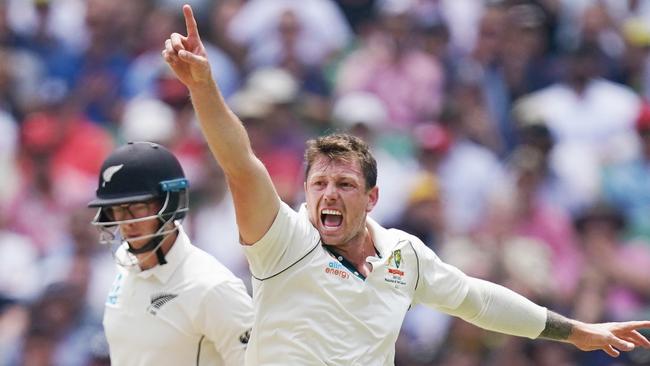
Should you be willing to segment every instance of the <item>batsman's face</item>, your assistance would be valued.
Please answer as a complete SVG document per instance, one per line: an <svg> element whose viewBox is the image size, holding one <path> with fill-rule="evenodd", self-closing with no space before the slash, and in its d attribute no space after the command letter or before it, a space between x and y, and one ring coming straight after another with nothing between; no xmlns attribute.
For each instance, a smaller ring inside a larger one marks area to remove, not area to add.
<svg viewBox="0 0 650 366"><path fill-rule="evenodd" d="M378 199L378 190L376 186L367 191L365 179L358 161L331 160L325 156L321 156L312 164L305 183L306 199L310 220L319 232L324 243L330 245L343 245L364 234L367 213L371 211Z"/></svg>
<svg viewBox="0 0 650 366"><path fill-rule="evenodd" d="M119 224L120 235L129 243L132 248L137 249L141 248L149 242L152 238L134 239L136 238L153 234L158 230L160 223L156 215L160 208L160 203L156 202L141 202L110 207L110 218L115 221L120 221L138 219L152 216L152 218L147 220L136 222Z"/></svg>

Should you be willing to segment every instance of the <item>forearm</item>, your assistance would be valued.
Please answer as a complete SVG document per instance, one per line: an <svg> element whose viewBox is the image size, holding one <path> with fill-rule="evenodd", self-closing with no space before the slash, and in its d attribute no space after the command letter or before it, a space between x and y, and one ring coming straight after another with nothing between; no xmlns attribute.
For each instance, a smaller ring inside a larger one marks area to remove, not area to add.
<svg viewBox="0 0 650 366"><path fill-rule="evenodd" d="M270 227L280 207L280 200L268 172L262 163L253 153L247 133L239 118L234 114L226 104L215 83L212 81L208 83L190 87L191 98L204 135L215 158L224 171L228 185L232 194L241 241L246 244L252 244L258 241Z"/></svg>
<svg viewBox="0 0 650 366"><path fill-rule="evenodd" d="M502 286L486 281L474 278L469 278L469 290L465 299L457 309L444 310L452 315L458 316L467 321L484 329L517 336L527 337L533 339L539 336L544 328L547 316L547 310L522 296Z"/></svg>
<svg viewBox="0 0 650 366"><path fill-rule="evenodd" d="M240 120L229 108L214 81L210 81L190 87L191 99L199 121L200 126L212 153L226 174L232 178L236 177L252 166L256 159L252 151L248 135Z"/></svg>
<svg viewBox="0 0 650 366"><path fill-rule="evenodd" d="M576 322L561 315L549 310L547 316L547 318L544 330L540 333L539 338L542 338L560 341L569 342L569 337L572 335Z"/></svg>
<svg viewBox="0 0 650 366"><path fill-rule="evenodd" d="M650 349L650 342L636 330L650 326L650 322L646 321L637 321L614 323L587 323L567 318L553 312L549 311L545 328L539 336L543 338L570 343L584 351L603 350L611 356L615 357L619 356L620 351L631 351L637 346L642 346Z"/></svg>

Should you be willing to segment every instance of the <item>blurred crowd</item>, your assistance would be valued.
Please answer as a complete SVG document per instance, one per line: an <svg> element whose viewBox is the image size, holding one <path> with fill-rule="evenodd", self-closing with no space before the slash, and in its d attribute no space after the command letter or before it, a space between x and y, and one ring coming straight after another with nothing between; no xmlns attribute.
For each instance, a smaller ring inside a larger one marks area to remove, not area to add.
<svg viewBox="0 0 650 366"><path fill-rule="evenodd" d="M371 215L382 224L415 233L443 259L471 275L500 283L562 314L591 322L650 318L650 0L191 0L218 84L228 102L245 124L256 152L267 167L283 201L295 206L302 201L302 154L306 139L336 130L362 136L371 146L379 166L380 201ZM223 175L204 144L185 87L171 75L160 55L165 39L173 32L184 33L180 0L0 0L0 365L110 365L101 325L103 304L115 272L110 250L99 246L96 230L89 224L95 213L84 205L93 197L101 162L114 147L127 141L150 140L168 146L179 158L191 183L191 209L185 225L196 245L208 251L246 281L250 281L247 265L239 246L233 208ZM495 335L427 308L416 307L409 311L397 345L396 366L481 366L504 365L565 366L650 365L650 352L638 350L614 359L601 352L582 353L564 344Z"/></svg>

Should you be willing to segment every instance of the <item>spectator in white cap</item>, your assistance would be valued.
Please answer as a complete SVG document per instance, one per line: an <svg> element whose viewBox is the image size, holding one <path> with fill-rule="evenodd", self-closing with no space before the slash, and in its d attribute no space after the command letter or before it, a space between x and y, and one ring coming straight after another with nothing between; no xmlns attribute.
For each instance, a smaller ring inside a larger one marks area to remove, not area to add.
<svg viewBox="0 0 650 366"><path fill-rule="evenodd" d="M175 129L175 113L173 109L162 101L152 98L135 98L127 103L123 115L121 128L122 136L126 141L150 141L166 145L170 142L174 135Z"/></svg>

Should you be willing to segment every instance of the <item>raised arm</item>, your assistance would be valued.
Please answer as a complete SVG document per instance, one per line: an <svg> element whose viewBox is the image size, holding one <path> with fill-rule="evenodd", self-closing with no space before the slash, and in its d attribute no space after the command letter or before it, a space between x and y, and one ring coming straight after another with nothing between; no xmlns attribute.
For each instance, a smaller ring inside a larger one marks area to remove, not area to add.
<svg viewBox="0 0 650 366"><path fill-rule="evenodd" d="M183 9L187 31L187 37L174 32L165 43L165 48L162 53L163 57L179 79L188 87L201 128L213 155L223 169L234 200L237 221L242 241L246 244L252 244L261 239L273 222L279 209L280 201L266 168L253 153L248 135L241 121L228 107L212 75L206 52L199 35L197 25L190 6L184 4Z"/></svg>

